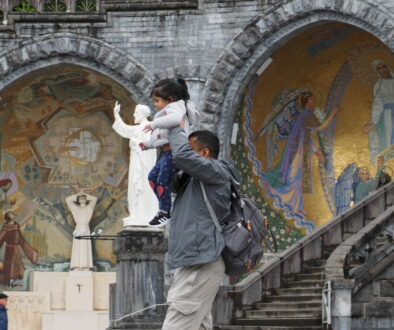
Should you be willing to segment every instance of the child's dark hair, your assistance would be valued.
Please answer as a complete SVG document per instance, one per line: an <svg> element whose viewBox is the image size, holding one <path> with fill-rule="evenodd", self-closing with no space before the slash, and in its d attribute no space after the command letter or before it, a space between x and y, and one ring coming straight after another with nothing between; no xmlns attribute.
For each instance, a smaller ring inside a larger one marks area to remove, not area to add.
<svg viewBox="0 0 394 330"><path fill-rule="evenodd" d="M178 78L171 79L164 79L155 84L152 90L151 94L152 98L154 96L159 97L167 101L172 102L182 100L186 101L190 99L189 93L188 92L188 88L184 79Z"/></svg>

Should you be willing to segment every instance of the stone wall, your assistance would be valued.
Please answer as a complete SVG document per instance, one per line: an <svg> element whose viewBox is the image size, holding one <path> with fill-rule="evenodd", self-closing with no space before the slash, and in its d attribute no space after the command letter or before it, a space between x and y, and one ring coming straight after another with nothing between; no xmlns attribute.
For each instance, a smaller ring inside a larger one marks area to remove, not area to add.
<svg viewBox="0 0 394 330"><path fill-rule="evenodd" d="M321 0L317 1L301 0L202 1L170 2L177 8L150 7L151 11L137 5L139 1L101 1L99 11L88 14L71 12L61 13L8 13L8 24L0 26L0 88L2 92L15 81L36 70L59 64L73 64L99 72L124 86L132 95L135 102L150 103L149 96L153 83L159 79L176 75L185 77L190 84L192 97L200 104L201 114L200 127L218 131L222 144L222 157L231 158L230 138L235 117L245 96L245 91L264 62L288 41L313 26L328 22L347 23L375 36L392 50L393 46L394 7L391 1L365 0ZM5 102L4 109L11 108Z"/></svg>
<svg viewBox="0 0 394 330"><path fill-rule="evenodd" d="M182 2L177 3L177 9L142 10L138 7L127 11L102 11L98 13L77 15L72 13L52 14L16 14L9 26L2 26L0 30L0 51L7 52L33 37L44 35L48 37L57 33L72 33L77 37L92 38L109 44L133 58L153 76L169 76L177 74L199 83L193 88L195 97L203 107L202 127L211 128L219 127L225 148L224 155L229 158L229 133L245 87L263 62L268 57L287 40L306 28L324 21L339 21L358 26L375 35L391 47L394 22L393 4L388 0L356 0L352 1L334 0L309 1L305 0L269 0L263 1L200 1L197 9L191 9ZM148 96L149 90L145 85L140 87L140 91ZM113 4L121 1L106 1Z"/></svg>
<svg viewBox="0 0 394 330"><path fill-rule="evenodd" d="M393 264L372 281L360 290L352 299L352 329L367 329L371 330L380 329L394 329L394 264Z"/></svg>

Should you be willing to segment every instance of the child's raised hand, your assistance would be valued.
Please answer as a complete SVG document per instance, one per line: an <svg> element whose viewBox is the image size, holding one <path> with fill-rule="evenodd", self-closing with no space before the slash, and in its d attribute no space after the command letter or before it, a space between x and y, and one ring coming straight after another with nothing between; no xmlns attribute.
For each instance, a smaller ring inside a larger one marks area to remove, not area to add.
<svg viewBox="0 0 394 330"><path fill-rule="evenodd" d="M139 144L139 148L140 147L142 151L147 150L147 149L143 142L140 142Z"/></svg>
<svg viewBox="0 0 394 330"><path fill-rule="evenodd" d="M149 124L148 124L144 127L143 131L146 133L149 132L153 130L152 126Z"/></svg>

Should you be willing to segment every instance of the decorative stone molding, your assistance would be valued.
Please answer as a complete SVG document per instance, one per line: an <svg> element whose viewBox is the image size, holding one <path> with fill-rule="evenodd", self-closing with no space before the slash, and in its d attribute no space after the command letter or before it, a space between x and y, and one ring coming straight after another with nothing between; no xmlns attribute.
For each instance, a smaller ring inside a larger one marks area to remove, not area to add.
<svg viewBox="0 0 394 330"><path fill-rule="evenodd" d="M123 51L107 43L100 40L85 36L79 36L68 33L57 33L51 35L36 37L20 43L17 47L8 50L0 53L0 90L21 77L30 72L47 66L66 63L78 65L95 70L116 80L129 90L137 102L150 103L149 98L145 92L150 89L153 83L153 78L146 68L132 57Z"/></svg>
<svg viewBox="0 0 394 330"><path fill-rule="evenodd" d="M272 9L263 16L257 16L235 36L222 53L211 71L206 83L202 102L204 111L201 120L203 126L212 130L217 130L221 140L223 157L229 159L231 130L235 115L242 101L244 90L261 65L285 42L304 30L316 25L326 22L343 22L357 27L374 35L390 48L394 49L394 13L383 6L377 6L376 1L368 0L328 0L320 1L294 0Z"/></svg>
<svg viewBox="0 0 394 330"><path fill-rule="evenodd" d="M167 78L180 77L188 80L205 82L210 69L209 65L192 64L190 65L184 64L178 66L167 68L166 70L162 70L154 72L155 80L159 80Z"/></svg>
<svg viewBox="0 0 394 330"><path fill-rule="evenodd" d="M140 1L136 0L132 1L128 0L100 0L100 5L103 10L140 10L165 9L188 8L198 8L198 0L168 0L144 1Z"/></svg>
<svg viewBox="0 0 394 330"><path fill-rule="evenodd" d="M211 66L200 64L184 64L174 67L170 67L165 70L161 70L154 73L155 78L155 82L164 79L168 78L179 77L185 79L187 82L191 99L198 105L199 111L203 111L203 105L202 100L197 96L201 95Z"/></svg>

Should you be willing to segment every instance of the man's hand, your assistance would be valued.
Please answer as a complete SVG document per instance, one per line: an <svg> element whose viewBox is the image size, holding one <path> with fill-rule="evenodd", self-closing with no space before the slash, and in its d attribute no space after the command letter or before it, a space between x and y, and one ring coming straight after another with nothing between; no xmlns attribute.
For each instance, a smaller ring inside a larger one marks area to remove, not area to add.
<svg viewBox="0 0 394 330"><path fill-rule="evenodd" d="M143 144L145 143L141 142L140 141L139 146L141 149L143 151L149 149Z"/></svg>
<svg viewBox="0 0 394 330"><path fill-rule="evenodd" d="M117 100L114 107L114 113L119 114L120 112L120 104Z"/></svg>
<svg viewBox="0 0 394 330"><path fill-rule="evenodd" d="M144 127L143 131L146 133L149 132L153 130L152 126L149 124L148 124Z"/></svg>

